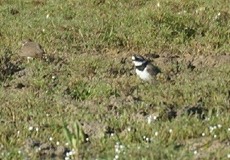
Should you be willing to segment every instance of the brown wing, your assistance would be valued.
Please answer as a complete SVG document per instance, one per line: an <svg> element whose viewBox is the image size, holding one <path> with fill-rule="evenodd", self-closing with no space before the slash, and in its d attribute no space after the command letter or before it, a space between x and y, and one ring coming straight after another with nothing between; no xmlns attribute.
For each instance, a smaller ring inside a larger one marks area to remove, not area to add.
<svg viewBox="0 0 230 160"><path fill-rule="evenodd" d="M155 76L159 73L161 73L161 71L158 67L153 65L154 64L149 63L147 66L147 69L145 69L149 72L147 73L150 73L151 76Z"/></svg>

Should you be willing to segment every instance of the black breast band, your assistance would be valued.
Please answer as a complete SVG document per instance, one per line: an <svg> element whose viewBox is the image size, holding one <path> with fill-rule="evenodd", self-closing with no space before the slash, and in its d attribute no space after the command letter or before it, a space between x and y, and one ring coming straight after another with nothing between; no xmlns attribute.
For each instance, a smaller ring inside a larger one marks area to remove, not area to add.
<svg viewBox="0 0 230 160"><path fill-rule="evenodd" d="M147 65L148 63L148 61L145 62L141 65L140 66L136 66L136 70L137 69L141 71L143 71Z"/></svg>

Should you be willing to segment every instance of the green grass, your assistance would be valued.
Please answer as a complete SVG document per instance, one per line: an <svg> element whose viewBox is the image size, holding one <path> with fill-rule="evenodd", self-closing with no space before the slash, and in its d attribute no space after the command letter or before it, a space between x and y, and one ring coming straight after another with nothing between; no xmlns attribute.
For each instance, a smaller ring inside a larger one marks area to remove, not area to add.
<svg viewBox="0 0 230 160"><path fill-rule="evenodd" d="M0 5L0 98L0 159L49 159L54 156L64 159L66 152L75 149L76 153L68 157L75 159L141 159L227 159L230 154L229 150L230 128L229 110L230 106L230 67L226 57L218 62L218 57L230 55L230 21L229 2L225 0L218 1L210 0L195 1L169 0L156 1L136 0L131 1L125 0L77 0L58 0L54 1L36 0L1 0ZM170 74L171 81L160 80L154 85L141 82L135 74L131 61L131 56L135 53L145 54L150 53L157 53L161 57L166 56L167 62L158 63L164 75ZM31 38L42 45L49 57L53 57L53 61L48 62L37 60L29 62L18 60L17 54L20 48L20 42L26 38ZM196 106L201 99L202 105L206 110L205 119L201 119L197 116L182 114L187 107ZM204 56L202 65L197 65L193 71L187 68L186 55L190 55L194 58ZM78 132L88 134L83 136L86 140L78 139L71 130L74 124L79 124ZM176 111L178 116L170 120L169 115L170 108ZM67 150L60 155L56 153L58 146L63 146ZM63 133L64 129L71 132L71 137ZM217 63L215 66L211 65L210 57ZM27 141L30 140L39 142L38 146ZM77 140L77 145L65 143ZM169 59L174 55L178 55L179 59ZM157 120L152 119L155 115L159 115ZM46 145L50 147L41 148ZM21 83L25 87L20 87Z"/></svg>

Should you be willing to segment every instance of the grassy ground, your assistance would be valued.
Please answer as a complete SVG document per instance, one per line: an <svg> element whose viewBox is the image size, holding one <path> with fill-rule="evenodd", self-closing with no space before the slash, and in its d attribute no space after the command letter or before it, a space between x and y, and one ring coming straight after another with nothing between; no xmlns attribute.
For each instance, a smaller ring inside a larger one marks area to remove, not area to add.
<svg viewBox="0 0 230 160"><path fill-rule="evenodd" d="M156 1L138 0L129 1L125 0L54 0L0 0L0 85L0 134L0 159L130 159L230 159L230 142L230 53L230 13L228 0L211 1L201 0L197 1L169 0ZM162 70L165 78L159 79L157 83L153 85L144 83L135 75L130 56L136 52L151 59L154 54L160 55L154 61ZM28 62L19 59L20 43L24 38L30 38L41 44L49 57L48 61L35 60Z"/></svg>

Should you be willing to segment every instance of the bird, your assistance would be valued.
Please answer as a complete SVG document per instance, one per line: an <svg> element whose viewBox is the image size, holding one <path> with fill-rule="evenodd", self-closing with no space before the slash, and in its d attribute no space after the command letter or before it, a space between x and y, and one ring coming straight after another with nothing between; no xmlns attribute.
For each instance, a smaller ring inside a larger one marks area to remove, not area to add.
<svg viewBox="0 0 230 160"><path fill-rule="evenodd" d="M156 77L160 72L161 74L161 72L160 68L159 68L151 63L150 61L145 59L145 58L140 55L136 55L136 54L132 56L132 61L135 67L136 74L144 81L150 82L154 82L156 78Z"/></svg>
<svg viewBox="0 0 230 160"><path fill-rule="evenodd" d="M43 58L43 57L45 53L41 45L40 44L35 42L30 39L26 39L22 41L22 45L21 50L19 54L19 56L24 57L26 57L28 59L39 58Z"/></svg>

